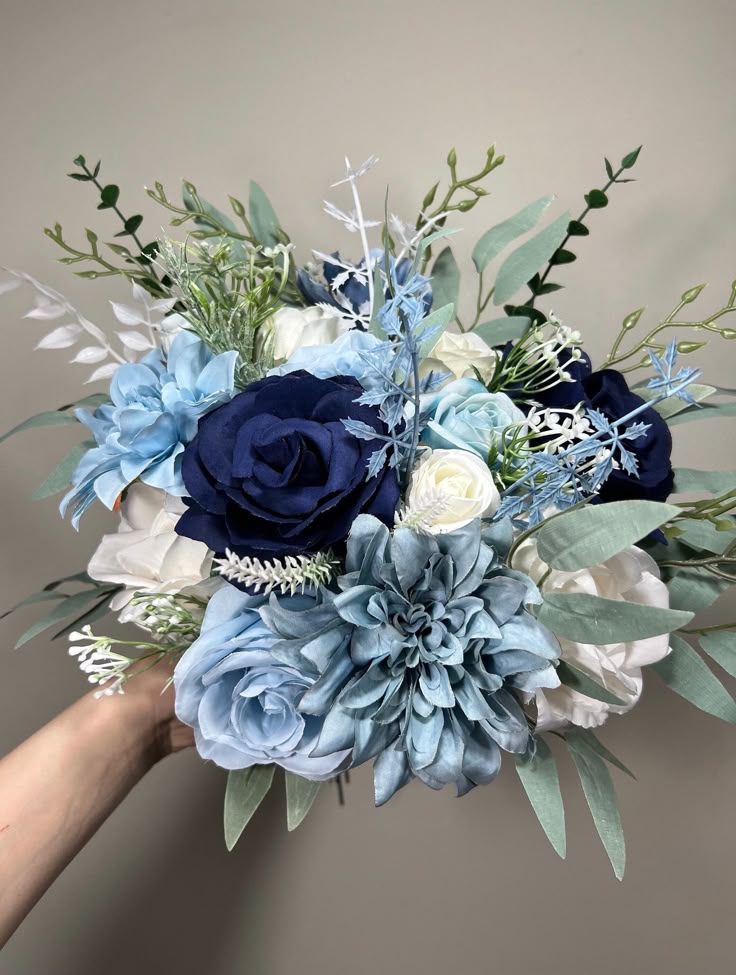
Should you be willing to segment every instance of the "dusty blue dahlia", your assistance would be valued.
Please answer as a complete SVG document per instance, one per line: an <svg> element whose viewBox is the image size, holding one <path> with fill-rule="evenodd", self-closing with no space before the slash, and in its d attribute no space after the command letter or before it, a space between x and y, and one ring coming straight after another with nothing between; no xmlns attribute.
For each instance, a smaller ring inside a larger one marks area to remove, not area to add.
<svg viewBox="0 0 736 975"><path fill-rule="evenodd" d="M431 536L400 527L393 534L373 516L361 515L355 522L347 544L346 573L339 580L339 594L324 592L321 603L303 612L293 612L273 599L260 613L280 639L271 650L278 659L316 678L298 704L301 712L325 717L314 756L351 748L353 766L375 757L375 797L379 806L415 776L436 790L452 783L462 795L477 785L490 782L499 771L502 751L524 753L530 731L517 695L560 684L555 670L560 648L555 639L524 606L541 600L529 578L506 567L492 546L482 539L479 521L450 534Z"/></svg>

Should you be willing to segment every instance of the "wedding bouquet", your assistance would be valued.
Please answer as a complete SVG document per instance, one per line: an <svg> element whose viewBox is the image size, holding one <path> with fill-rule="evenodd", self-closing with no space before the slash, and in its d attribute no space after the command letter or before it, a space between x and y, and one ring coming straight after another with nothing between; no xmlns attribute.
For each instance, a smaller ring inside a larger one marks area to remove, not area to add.
<svg viewBox="0 0 736 975"><path fill-rule="evenodd" d="M75 525L98 500L116 515L117 529L102 538L86 570L52 582L20 604L54 604L17 644L55 626L101 696L120 692L141 670L171 658L178 718L193 728L199 754L229 771L225 803L225 838L230 849L271 785L276 765L285 769L288 827L301 823L322 783L372 759L378 806L413 779L462 794L493 781L505 762L515 766L535 813L556 851L565 856L564 814L554 752L569 751L617 878L624 873L625 849L609 766L628 771L594 734L612 714L625 714L640 700L646 668L699 708L730 722L736 720L736 703L699 651L736 676L736 625L693 627L693 617L736 582L736 474L671 467L672 428L683 422L736 415L736 391L704 384L690 360L709 338L736 339L726 317L736 311L736 281L724 306L691 319L689 310L705 286L689 288L665 318L645 326L643 308L626 315L604 362L593 366L579 332L537 307L561 286L557 272L577 258L570 246L589 233L588 220L634 167L639 149L606 168L606 185L586 193L583 213L545 218L554 197L539 199L485 232L472 249L471 311L459 302L460 272L449 241L451 217L474 209L502 158L491 146L478 173L461 177L454 149L447 157L448 175L427 192L413 224L385 209L383 220L367 219L358 189L373 157L335 184L350 202L324 207L352 235L360 260L316 251L304 267L263 190L251 183L248 207L232 196L225 215L186 181L181 204L158 183L147 193L187 235L144 243L141 215L123 216L118 190L80 155L71 177L92 187L121 226L109 244L87 229L85 245L70 244L59 224L45 231L83 278L123 277L133 285L131 303L111 302L116 330L107 332L78 313L60 294L18 271L8 271L2 290L30 284L35 302L26 317L54 324L39 349L78 349L71 362L94 367L86 382L107 381L107 389L31 418L5 435L41 425L75 425L87 436L34 493L38 499L64 491L61 509ZM134 628L126 639L98 634L98 620L111 611Z"/></svg>

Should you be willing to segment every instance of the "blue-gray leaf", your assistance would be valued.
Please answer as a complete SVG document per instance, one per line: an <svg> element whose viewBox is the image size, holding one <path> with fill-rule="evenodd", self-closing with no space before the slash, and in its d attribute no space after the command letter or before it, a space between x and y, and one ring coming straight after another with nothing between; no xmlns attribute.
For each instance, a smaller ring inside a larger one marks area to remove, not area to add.
<svg viewBox="0 0 736 975"><path fill-rule="evenodd" d="M691 612L668 609L617 600L612 600L585 593L548 592L544 594L544 601L538 613L538 620L559 636L576 642L599 645L643 639L675 630L687 624L694 617Z"/></svg>
<svg viewBox="0 0 736 975"><path fill-rule="evenodd" d="M733 630L710 632L699 637L700 648L714 660L730 675L736 677L736 632Z"/></svg>
<svg viewBox="0 0 736 975"><path fill-rule="evenodd" d="M540 824L557 854L564 859L566 855L566 837L564 808L555 760L546 742L540 736L536 741L536 753L533 759L526 756L516 756L516 769L527 796Z"/></svg>
<svg viewBox="0 0 736 975"><path fill-rule="evenodd" d="M585 796L597 831L607 853L617 879L622 880L624 874L626 855L624 838L615 791L610 773L603 760L582 739L571 736L567 741L569 749L579 775Z"/></svg>
<svg viewBox="0 0 736 975"><path fill-rule="evenodd" d="M243 831L267 793L271 786L274 773L274 765L255 765L250 768L229 771L224 806L224 829L225 841L228 851L232 851Z"/></svg>
<svg viewBox="0 0 736 975"><path fill-rule="evenodd" d="M285 779L286 783L287 813L287 827L289 831L295 830L305 818L315 800L320 787L320 782L309 780L292 772L286 771Z"/></svg>
<svg viewBox="0 0 736 975"><path fill-rule="evenodd" d="M455 258L450 248L446 246L438 256L432 268L431 279L434 304L438 307L450 304L456 309L458 300L460 281L460 272Z"/></svg>
<svg viewBox="0 0 736 975"><path fill-rule="evenodd" d="M528 330L530 325L530 319L523 316L508 316L481 323L472 330L491 347L504 345L508 342L522 338Z"/></svg>
<svg viewBox="0 0 736 975"><path fill-rule="evenodd" d="M728 722L736 722L736 703L723 685L693 648L683 638L673 634L670 638L672 652L652 667L666 684L679 695L700 709Z"/></svg>

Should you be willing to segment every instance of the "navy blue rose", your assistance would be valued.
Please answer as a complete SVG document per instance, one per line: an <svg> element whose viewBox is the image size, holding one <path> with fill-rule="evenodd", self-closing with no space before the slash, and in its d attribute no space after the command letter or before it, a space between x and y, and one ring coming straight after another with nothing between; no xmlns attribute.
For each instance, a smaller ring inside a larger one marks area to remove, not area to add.
<svg viewBox="0 0 736 975"><path fill-rule="evenodd" d="M184 452L182 470L188 508L177 523L177 533L202 542L219 554L229 549L240 556L271 558L320 551L337 545L345 540L358 513L369 513L391 525L400 494L396 471L385 467L377 476L367 479L366 468L370 455L383 444L377 437L388 433L375 408L355 402L364 389L356 379L345 375L322 380L302 370L283 376L272 376L253 383L224 406L211 412L200 421L197 434ZM360 440L347 431L341 420L351 417L376 429L377 440Z"/></svg>
<svg viewBox="0 0 736 975"><path fill-rule="evenodd" d="M671 462L672 436L666 421L655 409L649 408L637 416L633 422L649 424L649 430L636 440L627 441L626 445L636 458L638 466L637 475L632 475L621 469L614 469L601 487L599 497L602 502L636 499L664 501L672 491L674 476ZM545 392L534 394L534 399L544 407L554 409L571 409L581 402L588 409L596 409L611 421L619 420L646 402L630 389L623 375L614 369L593 370L589 356L583 352L579 360L571 360L567 350L559 359L573 381L560 383Z"/></svg>

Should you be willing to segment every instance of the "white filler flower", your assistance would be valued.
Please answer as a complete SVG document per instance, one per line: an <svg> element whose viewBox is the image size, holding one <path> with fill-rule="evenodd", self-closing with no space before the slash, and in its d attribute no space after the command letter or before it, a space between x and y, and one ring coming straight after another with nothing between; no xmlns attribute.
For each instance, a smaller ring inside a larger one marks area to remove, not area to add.
<svg viewBox="0 0 736 975"><path fill-rule="evenodd" d="M273 343L273 354L275 363L281 363L287 360L300 348L332 343L351 328L351 321L340 314L338 310L317 306L306 308L282 307L264 325L265 335L270 333Z"/></svg>
<svg viewBox="0 0 736 975"><path fill-rule="evenodd" d="M669 636L665 634L646 639L603 645L591 645L560 639L561 659L585 673L623 702L621 706L607 704L584 695L565 686L537 692L538 730L560 727L568 723L585 728L597 727L604 723L610 713L626 713L636 704L641 694L643 684L641 668L659 661L669 653ZM669 595L665 583L660 579L658 566L648 554L634 546L630 546L600 565L573 572L550 570L539 556L534 537L521 543L513 558L513 566L529 575L546 592L586 593L610 599L662 608L669 607Z"/></svg>
<svg viewBox="0 0 736 975"><path fill-rule="evenodd" d="M202 543L175 534L175 526L184 508L181 499L168 496L163 490L136 482L128 490L120 508L121 520L118 532L103 537L88 566L89 575L98 581L122 584L126 588L113 597L110 606L115 611L123 610L120 617L121 622L139 621L142 608L130 604L135 593L171 594L186 591L209 593L213 553Z"/></svg>
<svg viewBox="0 0 736 975"><path fill-rule="evenodd" d="M489 468L474 452L457 449L437 449L426 453L412 474L407 494L405 510L400 518L402 524L436 534L450 532L466 525L477 518L491 515L500 503L499 493Z"/></svg>

